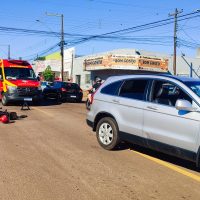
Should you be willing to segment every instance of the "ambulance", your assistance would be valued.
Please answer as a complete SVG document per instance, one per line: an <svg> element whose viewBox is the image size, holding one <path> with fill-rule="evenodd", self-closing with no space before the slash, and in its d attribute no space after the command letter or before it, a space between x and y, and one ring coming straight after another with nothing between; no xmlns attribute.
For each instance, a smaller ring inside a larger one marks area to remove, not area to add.
<svg viewBox="0 0 200 200"><path fill-rule="evenodd" d="M40 84L40 82L37 78L33 70L31 65L26 61L20 60L12 60L0 59L0 100L2 101L2 105L5 106L9 103L11 102L24 101L32 101L35 103L41 102L40 101L42 97L42 92Z"/></svg>

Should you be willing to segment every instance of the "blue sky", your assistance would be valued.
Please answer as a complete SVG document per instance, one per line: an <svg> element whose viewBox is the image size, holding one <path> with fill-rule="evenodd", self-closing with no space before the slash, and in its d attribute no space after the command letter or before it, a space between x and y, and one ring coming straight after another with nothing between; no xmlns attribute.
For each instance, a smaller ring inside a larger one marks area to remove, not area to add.
<svg viewBox="0 0 200 200"><path fill-rule="evenodd" d="M183 15L200 8L200 0L170 0L160 1L156 0L152 1L146 0L141 1L121 0L116 1L112 0L45 0L10 0L4 1L2 0L0 16L0 26L4 27L19 28L37 30L53 31L60 32L60 18L46 16L44 12L55 13L60 13L64 14L64 27L65 33L88 35L97 35L109 32L152 22L168 18L168 14L174 12L174 8L183 9ZM143 31L126 34L122 35L130 37L140 38L140 41L133 40L132 42L92 40L75 46L77 54L84 55L121 48L134 48L168 53L172 55L173 51L172 35L173 37L173 23L165 26ZM11 57L15 58L32 59L38 54L40 56L43 51L48 49L56 44L60 41L60 37L53 37L37 35L32 35L13 33L11 34L0 30L0 57L7 57L7 45L11 44ZM199 17L178 22L178 37L194 44L200 44L200 17ZM187 48L179 44L178 51L179 55L182 52L188 55L195 55L196 51L195 47ZM147 44L144 38L148 38L159 40L158 44L152 41ZM66 38L67 43L74 38Z"/></svg>

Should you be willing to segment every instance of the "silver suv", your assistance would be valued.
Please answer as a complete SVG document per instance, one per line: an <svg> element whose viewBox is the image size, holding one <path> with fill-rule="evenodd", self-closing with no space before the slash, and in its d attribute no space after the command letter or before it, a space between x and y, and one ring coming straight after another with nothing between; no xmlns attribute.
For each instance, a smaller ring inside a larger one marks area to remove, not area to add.
<svg viewBox="0 0 200 200"><path fill-rule="evenodd" d="M87 124L92 127L93 131L96 131L97 140L104 149L111 150L115 148L120 141L127 141L156 150L195 162L198 167L200 166L200 84L200 80L190 78L165 75L153 75L130 75L111 77L107 79L94 95L91 109L88 113L87 118Z"/></svg>

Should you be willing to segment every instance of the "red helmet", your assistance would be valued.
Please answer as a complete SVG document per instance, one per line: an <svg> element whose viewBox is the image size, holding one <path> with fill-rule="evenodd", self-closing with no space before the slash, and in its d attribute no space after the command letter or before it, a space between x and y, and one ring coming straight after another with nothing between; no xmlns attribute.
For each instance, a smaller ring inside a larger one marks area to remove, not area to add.
<svg viewBox="0 0 200 200"><path fill-rule="evenodd" d="M3 115L0 117L0 121L3 123L8 123L9 121L9 119L7 115Z"/></svg>

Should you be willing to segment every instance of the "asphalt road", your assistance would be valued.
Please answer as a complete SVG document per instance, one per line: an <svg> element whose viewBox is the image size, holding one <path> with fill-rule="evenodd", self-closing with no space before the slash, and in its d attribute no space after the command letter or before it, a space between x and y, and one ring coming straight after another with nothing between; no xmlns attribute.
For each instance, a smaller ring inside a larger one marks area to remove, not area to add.
<svg viewBox="0 0 200 200"><path fill-rule="evenodd" d="M122 144L117 151L107 151L102 149L98 144L95 135L85 123L86 113L84 104L66 103L59 105L36 107L31 107L31 111L20 111L19 107L10 106L7 108L11 111L15 110L20 114L27 114L29 117L6 125L0 123L0 200L71 200L71 199L84 200L97 199L102 200L132 199L136 200L165 199L173 200L184 199L200 199L200 175L195 169L194 165L190 162L186 162L148 150L130 145ZM158 163L150 158L159 158ZM166 166L161 163L164 159L167 164ZM142 156L149 155L149 157ZM167 167L169 165L173 167Z"/></svg>

